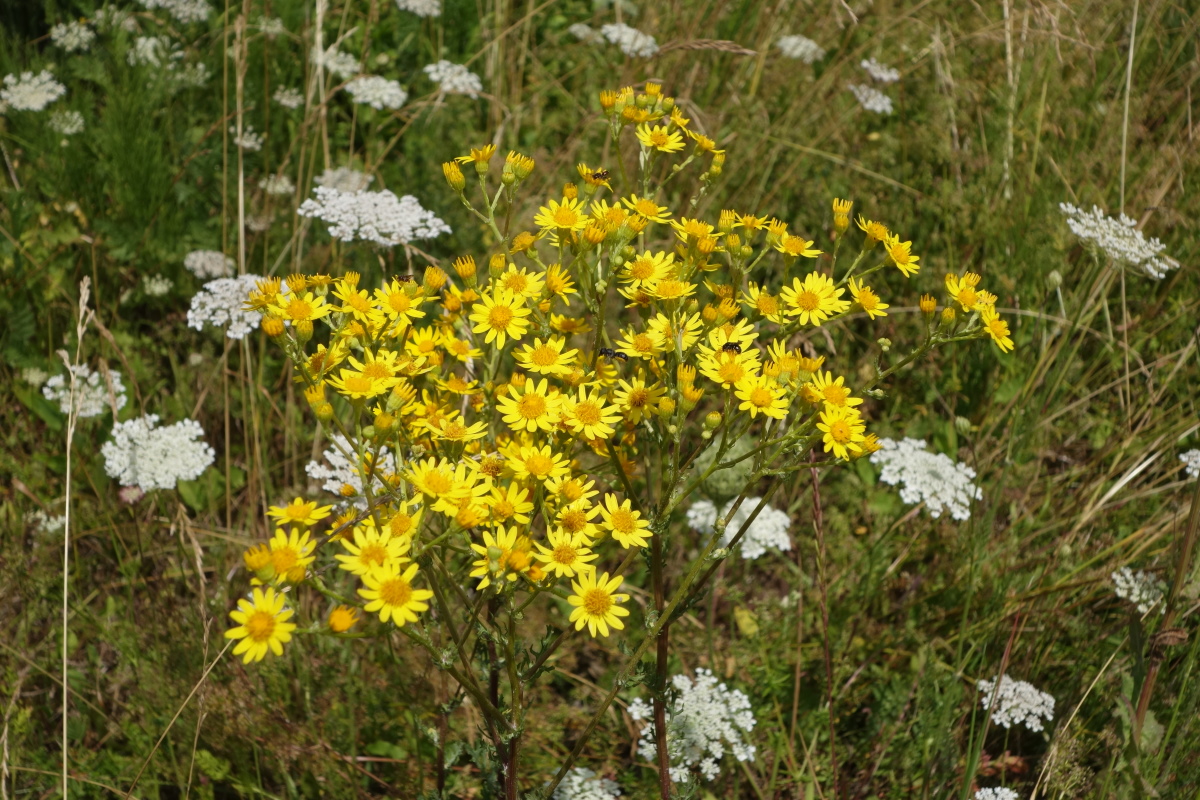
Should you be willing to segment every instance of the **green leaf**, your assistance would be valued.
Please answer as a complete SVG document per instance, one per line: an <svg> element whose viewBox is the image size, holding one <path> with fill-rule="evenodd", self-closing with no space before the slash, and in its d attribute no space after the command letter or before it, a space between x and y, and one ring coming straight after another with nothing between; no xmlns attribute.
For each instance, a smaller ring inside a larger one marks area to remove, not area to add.
<svg viewBox="0 0 1200 800"><path fill-rule="evenodd" d="M11 388L19 401L54 431L62 431L64 419L58 407L49 401L37 391L27 387L15 385Z"/></svg>
<svg viewBox="0 0 1200 800"><path fill-rule="evenodd" d="M366 746L365 752L372 756L397 759L402 760L407 758L407 752L399 746L393 743L381 740L378 740Z"/></svg>

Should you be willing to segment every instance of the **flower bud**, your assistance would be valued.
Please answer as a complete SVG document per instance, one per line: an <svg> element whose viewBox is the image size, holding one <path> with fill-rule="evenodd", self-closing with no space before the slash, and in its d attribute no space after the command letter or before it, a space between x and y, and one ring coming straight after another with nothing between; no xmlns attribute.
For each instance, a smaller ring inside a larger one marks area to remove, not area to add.
<svg viewBox="0 0 1200 800"><path fill-rule="evenodd" d="M469 286L475 285L476 269L476 264L472 256L466 255L454 260L453 267L456 273Z"/></svg>
<svg viewBox="0 0 1200 800"><path fill-rule="evenodd" d="M690 413L695 407L703 396L705 390L697 387L690 383L685 385L681 389L682 402L681 404L685 413Z"/></svg>
<svg viewBox="0 0 1200 800"><path fill-rule="evenodd" d="M332 405L328 402L323 402L313 409L316 416L321 423L327 423L334 417L334 410Z"/></svg>
<svg viewBox="0 0 1200 800"><path fill-rule="evenodd" d="M877 343L885 354L890 351L892 344L891 340L887 338L878 338Z"/></svg>
<svg viewBox="0 0 1200 800"><path fill-rule="evenodd" d="M705 430L711 431L717 428L721 424L722 416L718 411L711 411L705 416L704 423Z"/></svg>
<svg viewBox="0 0 1200 800"><path fill-rule="evenodd" d="M431 266L425 270L423 284L425 289L432 293L440 290L446 283L448 276L443 270L435 266Z"/></svg>
<svg viewBox="0 0 1200 800"><path fill-rule="evenodd" d="M939 328L942 333L949 333L954 329L957 319L955 308L948 306L942 310Z"/></svg>
<svg viewBox="0 0 1200 800"><path fill-rule="evenodd" d="M320 405L326 401L324 383L319 383L305 389L304 395L311 408L315 410Z"/></svg>
<svg viewBox="0 0 1200 800"><path fill-rule="evenodd" d="M567 200L574 200L578 198L578 191L577 186L573 183L567 182L569 183L564 184L563 191L563 197Z"/></svg>
<svg viewBox="0 0 1200 800"><path fill-rule="evenodd" d="M504 271L507 265L507 261L506 256L502 253L496 253L491 256L489 262L489 273L492 278L498 278Z"/></svg>
<svg viewBox="0 0 1200 800"><path fill-rule="evenodd" d="M310 320L298 320L293 323L293 328L297 341L302 345L308 342L313 337L313 322Z"/></svg>
<svg viewBox="0 0 1200 800"><path fill-rule="evenodd" d="M659 400L657 410L659 415L664 418L670 417L674 412L676 408L676 401L670 397L663 397Z"/></svg>
<svg viewBox="0 0 1200 800"><path fill-rule="evenodd" d="M501 179L501 183L506 186L511 186L515 185L518 179L510 170L506 169L502 172Z"/></svg>
<svg viewBox="0 0 1200 800"><path fill-rule="evenodd" d="M330 611L327 619L327 623L331 631L335 633L344 633L351 629L359 620L359 616L357 611L349 606L339 605Z"/></svg>
<svg viewBox="0 0 1200 800"><path fill-rule="evenodd" d="M926 320L931 320L936 310L937 304L935 298L929 294L921 295L919 302L919 307Z"/></svg>
<svg viewBox="0 0 1200 800"><path fill-rule="evenodd" d="M832 202L833 220L833 226L838 233L843 233L849 228L849 215L853 205L852 201L844 200L835 198Z"/></svg>
<svg viewBox="0 0 1200 800"><path fill-rule="evenodd" d="M956 416L954 422L955 430L961 435L966 436L971 432L972 426L969 419L961 416Z"/></svg>
<svg viewBox="0 0 1200 800"><path fill-rule="evenodd" d="M443 163L442 167L445 178L453 191L461 195L465 188L465 178L458 163L452 161Z"/></svg>
<svg viewBox="0 0 1200 800"><path fill-rule="evenodd" d="M1057 289L1062 286L1063 280L1061 273L1057 270L1052 270L1047 276L1046 280L1048 285L1051 289Z"/></svg>
<svg viewBox="0 0 1200 800"><path fill-rule="evenodd" d="M266 315L262 321L262 330L273 340L277 340L284 336L286 329L282 319L272 315Z"/></svg>

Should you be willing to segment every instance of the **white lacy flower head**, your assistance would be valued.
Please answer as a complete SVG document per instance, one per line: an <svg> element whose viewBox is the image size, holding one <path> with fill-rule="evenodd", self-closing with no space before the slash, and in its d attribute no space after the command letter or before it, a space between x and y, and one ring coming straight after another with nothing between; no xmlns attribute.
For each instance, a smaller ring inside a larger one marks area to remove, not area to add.
<svg viewBox="0 0 1200 800"><path fill-rule="evenodd" d="M1179 456L1179 460L1184 463L1187 476L1193 479L1200 477L1200 449L1192 449Z"/></svg>
<svg viewBox="0 0 1200 800"><path fill-rule="evenodd" d="M599 44L605 41L604 36L598 31L585 23L575 23L568 27L568 32L581 42L588 44Z"/></svg>
<svg viewBox="0 0 1200 800"><path fill-rule="evenodd" d="M189 253L184 260L184 267L201 279L209 279L228 276L233 272L235 261L218 251L206 250L197 250Z"/></svg>
<svg viewBox="0 0 1200 800"><path fill-rule="evenodd" d="M600 32L609 42L618 46L624 54L631 57L648 58L654 56L659 49L656 39L651 35L642 32L623 23L610 23L601 27Z"/></svg>
<svg viewBox="0 0 1200 800"><path fill-rule="evenodd" d="M260 233L270 229L274 219L269 215L263 215L254 215L246 217L246 225L247 229L253 232Z"/></svg>
<svg viewBox="0 0 1200 800"><path fill-rule="evenodd" d="M374 75L356 78L348 83L344 89L352 96L355 103L368 105L378 110L387 109L398 109L402 107L408 98L408 94L400 85L398 81Z"/></svg>
<svg viewBox="0 0 1200 800"><path fill-rule="evenodd" d="M46 371L33 366L23 368L20 373L21 379L25 382L35 387L41 387L47 380L50 376Z"/></svg>
<svg viewBox="0 0 1200 800"><path fill-rule="evenodd" d="M173 285L172 281L167 277L160 274L148 275L143 278L143 290L146 295L153 297L160 297L169 293Z"/></svg>
<svg viewBox="0 0 1200 800"><path fill-rule="evenodd" d="M245 125L241 135L236 135L236 126L230 126L229 131L233 136L231 140L233 145L248 151L259 151L263 148L264 140L263 135L256 132L252 126Z"/></svg>
<svg viewBox="0 0 1200 800"><path fill-rule="evenodd" d="M311 55L312 63L322 65L325 70L342 79L346 79L358 73L359 69L359 58L342 52L335 46L330 46L323 54L314 46Z"/></svg>
<svg viewBox="0 0 1200 800"><path fill-rule="evenodd" d="M259 188L269 195L281 196L290 195L295 192L295 187L294 183L290 177L286 175L270 175L263 178L259 181Z"/></svg>
<svg viewBox="0 0 1200 800"><path fill-rule="evenodd" d="M36 75L32 72L22 72L19 77L14 74L6 75L3 80L3 88L0 88L0 107L6 107L19 111L41 111L66 93L66 87L55 79L49 70L44 69Z"/></svg>
<svg viewBox="0 0 1200 800"><path fill-rule="evenodd" d="M710 670L697 668L695 681L682 674L672 677L672 684L677 694L668 709L667 738L671 780L677 783L686 781L692 769L698 769L706 780L713 780L720 772L720 761L728 749L739 762L754 759L755 747L746 743L743 736L754 728L756 721L747 696L739 690L732 690L716 679ZM657 754L652 721L642 729L637 751L645 759L654 761ZM635 721L652 720L651 705L639 698L629 705L628 711Z"/></svg>
<svg viewBox="0 0 1200 800"><path fill-rule="evenodd" d="M1166 246L1156 238L1147 239L1134 220L1122 214L1115 219L1106 215L1099 207L1095 206L1088 212L1069 203L1060 203L1060 208L1067 217L1068 226L1074 234L1096 253L1108 257L1117 264L1140 269L1149 277L1159 280L1180 266L1179 262L1163 253Z"/></svg>
<svg viewBox="0 0 1200 800"><path fill-rule="evenodd" d="M314 181L317 185L334 189L340 192L353 193L366 190L373 181L375 177L348 167L339 167L335 169L326 169Z"/></svg>
<svg viewBox="0 0 1200 800"><path fill-rule="evenodd" d="M319 218L328 224L330 236L343 241L366 240L386 247L435 237L443 233L451 233L448 225L430 211L423 208L414 196L408 195L399 198L390 191L350 193L319 185L315 190L316 198L306 200L296 212L301 216Z"/></svg>
<svg viewBox="0 0 1200 800"><path fill-rule="evenodd" d="M807 64L812 64L825 56L826 50L812 40L802 35L784 35L777 42L777 46L784 57L798 59Z"/></svg>
<svg viewBox="0 0 1200 800"><path fill-rule="evenodd" d="M71 136L83 132L85 125L83 115L80 111L66 110L58 110L51 112L47 123L51 129L63 136Z"/></svg>
<svg viewBox="0 0 1200 800"><path fill-rule="evenodd" d="M1003 787L991 787L977 790L974 796L974 800L1018 800L1019 796L1016 791Z"/></svg>
<svg viewBox="0 0 1200 800"><path fill-rule="evenodd" d="M304 101L304 96L300 90L290 87L278 87L272 96L276 103L285 108L291 109L295 109L303 105Z"/></svg>
<svg viewBox="0 0 1200 800"><path fill-rule="evenodd" d="M944 454L927 452L925 442L907 437L898 442L887 438L879 440L880 450L870 456L871 463L883 466L879 481L889 485L900 485L900 497L906 504L924 503L931 516L938 519L945 510L955 520L963 521L969 519L971 501L982 499L982 491L972 483L977 473L965 464L956 462Z"/></svg>
<svg viewBox="0 0 1200 800"><path fill-rule="evenodd" d="M227 326L226 336L230 339L240 340L253 330L258 328L261 316L257 311L245 311L244 307L249 293L262 278L256 275L244 275L236 277L221 278L208 282L192 299L187 316L189 327L201 331L206 325Z"/></svg>
<svg viewBox="0 0 1200 800"><path fill-rule="evenodd" d="M993 722L1006 728L1023 723L1030 731L1043 731L1043 717L1048 723L1054 716L1055 697L1038 690L1026 681L1014 681L1006 675L1001 677L998 690L994 681L981 679L977 684L984 710L990 709L994 692L996 705L992 711L991 718Z"/></svg>
<svg viewBox="0 0 1200 800"><path fill-rule="evenodd" d="M186 63L181 70L175 73L175 82L178 87L187 88L202 88L212 75L207 65L201 62Z"/></svg>
<svg viewBox="0 0 1200 800"><path fill-rule="evenodd" d="M479 76L473 73L464 65L455 64L444 59L432 64L427 65L423 69L431 81L438 84L440 92L446 94L460 94L475 98L482 90L482 82Z"/></svg>
<svg viewBox="0 0 1200 800"><path fill-rule="evenodd" d="M38 508L26 516L26 522L32 525L39 534L48 535L56 533L64 529L66 522L65 516L61 515L51 515Z"/></svg>
<svg viewBox="0 0 1200 800"><path fill-rule="evenodd" d="M395 0L398 10L409 12L424 18L441 16L442 12L441 0Z"/></svg>
<svg viewBox="0 0 1200 800"><path fill-rule="evenodd" d="M860 65L870 76L874 80L881 83L893 83L899 80L900 76L899 71L879 62L874 58L861 60Z"/></svg>
<svg viewBox="0 0 1200 800"><path fill-rule="evenodd" d="M178 22L185 24L203 21L209 16L211 9L206 0L140 0L142 6L148 9L163 9Z"/></svg>
<svg viewBox="0 0 1200 800"><path fill-rule="evenodd" d="M1114 584L1115 592L1119 598L1135 604L1139 613L1144 615L1157 605L1160 613L1165 612L1165 604L1161 604L1164 594L1162 583L1154 575L1141 571L1135 573L1127 566L1119 570L1111 573L1110 577Z"/></svg>
<svg viewBox="0 0 1200 800"><path fill-rule="evenodd" d="M342 434L333 434L330 447L323 452L324 462L310 461L304 470L313 480L322 482L322 488L338 497L341 501L360 509L367 509L362 476L353 457L355 450ZM384 446L375 458L376 469L371 472L371 491L377 494L386 488L380 479L381 474L397 471L398 466L394 456Z"/></svg>
<svg viewBox="0 0 1200 800"><path fill-rule="evenodd" d="M111 404L108 383L101 371L93 371L85 365L70 366L70 372L75 374L75 383L73 397L70 378L64 374L55 375L49 378L42 387L43 396L52 402L57 402L63 414L70 415L73 402L80 418L99 416L112 406L119 410L126 404L126 396L120 372L108 371L112 384Z"/></svg>
<svg viewBox="0 0 1200 800"><path fill-rule="evenodd" d="M597 776L593 770L580 767L573 767L559 784L552 796L552 800L613 800L621 796L620 786L614 781Z"/></svg>
<svg viewBox="0 0 1200 800"><path fill-rule="evenodd" d="M158 36L138 36L134 41L133 46L126 54L126 61L131 66L146 66L174 68L174 62L183 58L183 53L177 44L166 37Z"/></svg>
<svg viewBox="0 0 1200 800"><path fill-rule="evenodd" d="M56 24L51 28L50 35L52 43L67 52L79 52L88 50L95 39L96 33L85 21L72 21Z"/></svg>
<svg viewBox="0 0 1200 800"><path fill-rule="evenodd" d="M859 104L864 110L883 115L890 115L893 110L892 99L873 87L863 84L848 84L848 88L854 95Z"/></svg>
<svg viewBox="0 0 1200 800"><path fill-rule="evenodd" d="M269 39L274 39L286 32L286 28L282 19L277 17L267 17L265 16L259 19L258 26L260 31Z"/></svg>
<svg viewBox="0 0 1200 800"><path fill-rule="evenodd" d="M112 31L118 29L131 33L138 29L138 22L129 11L110 5L98 9L93 15L93 20L99 29L103 31Z"/></svg>
<svg viewBox="0 0 1200 800"><path fill-rule="evenodd" d="M198 422L189 419L164 427L158 427L159 416L151 414L114 425L111 440L102 446L101 453L105 460L106 474L118 480L123 487L136 487L146 493L159 489L173 489L179 480L191 480L200 476L215 459L215 451L201 439L205 434Z"/></svg>
<svg viewBox="0 0 1200 800"><path fill-rule="evenodd" d="M766 553L768 549L787 551L791 549L791 540L788 532L791 520L788 514L769 505L765 505L751 524L740 541L742 557L749 560L757 559ZM706 498L692 504L686 514L688 525L698 532L710 535L713 531L718 514L716 506ZM728 521L720 543L722 547L727 546L759 504L761 497L746 498ZM720 511L721 516L728 516L734 501L730 500Z"/></svg>

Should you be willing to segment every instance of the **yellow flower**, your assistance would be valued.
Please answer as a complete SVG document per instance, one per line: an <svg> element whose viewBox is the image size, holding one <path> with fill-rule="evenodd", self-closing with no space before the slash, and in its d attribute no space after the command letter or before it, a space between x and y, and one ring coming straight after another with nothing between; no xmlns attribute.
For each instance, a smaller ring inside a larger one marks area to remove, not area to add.
<svg viewBox="0 0 1200 800"><path fill-rule="evenodd" d="M730 322L713 328L708 335L708 343L712 349L718 350L725 349L725 345L731 343L736 345L747 352L752 353L756 363L758 356L757 350L747 350L758 336L753 324L743 319L734 323Z"/></svg>
<svg viewBox="0 0 1200 800"><path fill-rule="evenodd" d="M238 601L238 607L230 612L230 616L239 626L226 630L225 638L240 640L233 650L234 655L242 655L244 664L262 660L269 651L278 656L283 652L283 644L289 642L296 625L287 621L293 616L293 609L285 608L283 595L269 587L265 590L254 588L250 599L243 598Z"/></svg>
<svg viewBox="0 0 1200 800"><path fill-rule="evenodd" d="M632 358L652 359L662 351L664 343L662 335L652 330L640 332L628 330L623 333L623 338L615 344L618 351Z"/></svg>
<svg viewBox="0 0 1200 800"><path fill-rule="evenodd" d="M555 501L569 504L589 500L599 493L595 489L595 482L582 477L572 477L550 480L546 485L546 491Z"/></svg>
<svg viewBox="0 0 1200 800"><path fill-rule="evenodd" d="M577 166L577 171L581 178L586 184L594 189L600 186L611 187L609 180L610 176L608 170L598 167L591 167L584 163L579 163Z"/></svg>
<svg viewBox="0 0 1200 800"><path fill-rule="evenodd" d="M456 502L467 493L466 489L457 483L454 465L446 459L429 458L423 461L414 461L407 477L414 487L431 499L436 500L444 498L452 502Z"/></svg>
<svg viewBox="0 0 1200 800"><path fill-rule="evenodd" d="M566 295L578 293L572 280L570 273L559 264L555 263L548 266L545 275L545 285L548 292L553 295L565 298Z"/></svg>
<svg viewBox="0 0 1200 800"><path fill-rule="evenodd" d="M820 413L820 421L817 425L818 429L824 433L823 441L826 454L832 452L837 458L849 460L853 454L861 453L862 448L860 443L864 441L865 426L857 410L851 408L827 407Z"/></svg>
<svg viewBox="0 0 1200 800"><path fill-rule="evenodd" d="M887 316L885 309L890 308L889 304L883 303L877 294L869 287L863 286L861 282L852 277L849 281L849 289L854 300L872 320L881 316Z"/></svg>
<svg viewBox="0 0 1200 800"><path fill-rule="evenodd" d="M550 479L568 475L570 471L567 461L562 455L553 452L549 445L540 448L529 446L520 447L508 457L507 466L512 469L517 479L522 480L529 478L542 482Z"/></svg>
<svg viewBox="0 0 1200 800"><path fill-rule="evenodd" d="M507 528L498 526L494 535L488 531L483 532L484 544L471 543L471 549L483 557L471 563L474 568L469 575L481 579L476 588L481 591L492 585L493 580L515 582L522 573L527 572L532 561L529 551L529 540L518 536L519 529L515 527Z"/></svg>
<svg viewBox="0 0 1200 800"><path fill-rule="evenodd" d="M714 229L712 225L697 219L681 218L670 223L672 227L677 233L677 237L685 241L690 240L694 242L706 237L712 235Z"/></svg>
<svg viewBox="0 0 1200 800"><path fill-rule="evenodd" d="M677 152L684 148L684 137L676 131L671 131L665 126L651 126L647 123L641 123L636 130L637 137L642 146L646 148L668 153Z"/></svg>
<svg viewBox="0 0 1200 800"><path fill-rule="evenodd" d="M665 252L653 253L645 250L641 255L627 261L618 276L619 280L628 284L633 288L642 288L655 283L669 276L674 268L674 254Z"/></svg>
<svg viewBox="0 0 1200 800"><path fill-rule="evenodd" d="M577 334L582 335L589 333L592 329L585 318L581 317L568 317L564 315L555 314L551 314L550 321L550 326L555 331L567 335Z"/></svg>
<svg viewBox="0 0 1200 800"><path fill-rule="evenodd" d="M866 219L860 214L856 222L857 225L866 235L865 247L872 247L876 241L884 241L888 238L890 234L886 226L879 222Z"/></svg>
<svg viewBox="0 0 1200 800"><path fill-rule="evenodd" d="M651 198L640 198L635 193L626 198L622 198L620 202L633 212L649 221L657 223L666 223L670 221L670 214L667 206L660 206Z"/></svg>
<svg viewBox="0 0 1200 800"><path fill-rule="evenodd" d="M327 619L327 623L331 631L335 633L344 633L350 630L359 620L359 615L357 610L345 605L339 605L332 609L329 614Z"/></svg>
<svg viewBox="0 0 1200 800"><path fill-rule="evenodd" d="M555 521L559 527L570 535L582 537L589 542L598 535L598 530L593 520L600 512L599 507L591 505L587 500L578 500L565 505L558 510Z"/></svg>
<svg viewBox="0 0 1200 800"><path fill-rule="evenodd" d="M391 388L400 382L401 378L382 378L347 369L341 369L339 377L329 379L328 384L341 394L351 399L369 399L388 392Z"/></svg>
<svg viewBox="0 0 1200 800"><path fill-rule="evenodd" d="M492 282L493 287L497 286L528 299L540 297L543 291L545 280L543 276L532 273L524 269L519 269L514 265L510 264L507 270Z"/></svg>
<svg viewBox="0 0 1200 800"><path fill-rule="evenodd" d="M630 500L618 501L615 495L607 494L599 510L604 521L602 526L610 532L612 536L626 550L632 546L645 547L652 533L649 529L649 521L642 518L640 512L632 509Z"/></svg>
<svg viewBox="0 0 1200 800"><path fill-rule="evenodd" d="M365 588L359 588L358 593L369 602L363 607L366 612L378 612L382 622L392 621L398 628L409 622L416 622L418 614L428 610L427 600L433 596L433 591L413 588L412 582L418 571L418 565L413 563L401 574L398 568L377 567L362 577Z"/></svg>
<svg viewBox="0 0 1200 800"><path fill-rule="evenodd" d="M757 311L762 317L776 324L782 324L785 320L785 310L779 296L770 294L764 287L760 289L755 283L749 282L747 291L741 295L742 304Z"/></svg>
<svg viewBox="0 0 1200 800"><path fill-rule="evenodd" d="M681 300L691 296L697 287L694 283L667 278L646 287L650 295L659 300L670 301Z"/></svg>
<svg viewBox="0 0 1200 800"><path fill-rule="evenodd" d="M393 280L381 288L375 290L374 298L383 316L396 325L396 330L401 331L410 323L426 315L419 307L425 298L421 293L410 296L406 288L410 290L413 284Z"/></svg>
<svg viewBox="0 0 1200 800"><path fill-rule="evenodd" d="M587 218L584 212L584 201L577 199L564 198L561 204L551 199L547 206L540 207L534 222L544 230L582 230L587 224Z"/></svg>
<svg viewBox="0 0 1200 800"><path fill-rule="evenodd" d="M276 303L272 308L276 315L293 322L311 322L326 316L334 310L331 306L326 305L324 297L315 297L310 291L303 294L297 293L280 296Z"/></svg>
<svg viewBox="0 0 1200 800"><path fill-rule="evenodd" d="M700 358L699 369L701 374L728 390L757 372L759 354L756 347L744 352L722 349L705 354Z"/></svg>
<svg viewBox="0 0 1200 800"><path fill-rule="evenodd" d="M885 241L885 246L890 260L907 278L918 272L921 266L916 263L920 257L911 254L912 241L901 242L899 236L894 235L888 237Z"/></svg>
<svg viewBox="0 0 1200 800"><path fill-rule="evenodd" d="M852 396L849 388L844 385L844 378L840 376L834 378L831 372L815 371L810 385L815 398L824 404L826 408L853 408L862 404L863 399Z"/></svg>
<svg viewBox="0 0 1200 800"><path fill-rule="evenodd" d="M356 284L348 284L340 282L332 294L343 302L337 310L344 313L349 313L361 321L367 321L374 308L367 290L358 290Z"/></svg>
<svg viewBox="0 0 1200 800"><path fill-rule="evenodd" d="M474 347L470 341L453 337L449 337L443 336L443 346L446 350L450 354L460 361L465 362L471 359L482 357L483 353L481 349Z"/></svg>
<svg viewBox="0 0 1200 800"><path fill-rule="evenodd" d="M423 513L423 508L418 499L400 502L394 514L388 518L385 527L391 536L397 538L411 538L417 530Z"/></svg>
<svg viewBox="0 0 1200 800"><path fill-rule="evenodd" d="M508 338L519 340L527 332L529 323L526 319L532 312L525 306L522 298L506 290L498 290L492 294L481 297L481 302L474 304L469 319L476 324L471 330L476 333L486 333L485 343L495 342L496 348L503 348Z"/></svg>
<svg viewBox="0 0 1200 800"><path fill-rule="evenodd" d="M671 318L659 312L648 324L648 329L660 335L664 341L664 347L682 354L687 352L698 340L704 323L699 313L694 313L686 317L679 323L673 323Z"/></svg>
<svg viewBox="0 0 1200 800"><path fill-rule="evenodd" d="M496 147L494 144L488 144L481 148L472 148L469 155L456 157L454 160L460 163L466 163L487 164L494 154Z"/></svg>
<svg viewBox="0 0 1200 800"><path fill-rule="evenodd" d="M452 419L444 417L433 422L426 420L424 424L433 439L460 442L467 442L479 440L487 436L488 430L486 423L479 421L469 425L458 418Z"/></svg>
<svg viewBox="0 0 1200 800"><path fill-rule="evenodd" d="M576 630L581 630L586 626L594 638L599 630L601 636L609 636L609 627L619 630L625 628L619 617L629 616L629 611L618 604L628 600L628 595L617 593L623 581L621 575L610 578L607 572L597 577L594 570L588 573L580 573L580 581L572 581L573 595L568 598L568 602L575 607L569 619L575 623Z"/></svg>
<svg viewBox="0 0 1200 800"><path fill-rule="evenodd" d="M275 582L287 581L298 582L304 578L306 567L316 559L313 553L316 545L311 540L310 535L307 531L302 534L294 528L289 532L279 527L269 543L271 554L271 561L275 575Z"/></svg>
<svg viewBox="0 0 1200 800"><path fill-rule="evenodd" d="M630 382L620 380L614 394L614 400L619 407L624 410L627 418L635 424L639 423L645 414L651 413L660 398L665 394L665 388L656 382L647 386L642 378L636 377Z"/></svg>
<svg viewBox="0 0 1200 800"><path fill-rule="evenodd" d="M547 381L544 377L539 384L527 379L522 389L510 385L508 395L498 399L498 405L503 421L516 431L552 430L559 422L559 409L561 398L557 391L552 393Z"/></svg>
<svg viewBox="0 0 1200 800"><path fill-rule="evenodd" d="M752 419L760 413L775 419L783 419L787 414L789 404L786 397L786 392L773 380L760 376L751 376L737 384L735 393L738 399L743 401L739 406L740 410L749 411Z"/></svg>
<svg viewBox="0 0 1200 800"><path fill-rule="evenodd" d="M271 506L268 511L268 516L279 520L280 525L292 524L310 527L331 514L333 506L318 507L317 501L305 502L298 496L292 502L285 506Z"/></svg>
<svg viewBox="0 0 1200 800"><path fill-rule="evenodd" d="M551 336L544 343L537 337L532 345L525 345L513 353L515 359L522 368L534 373L546 375L564 375L570 372L580 352L576 349L567 350L564 354L565 339L557 336Z"/></svg>
<svg viewBox="0 0 1200 800"><path fill-rule="evenodd" d="M965 312L976 310L983 306L994 304L995 296L987 292L976 289L981 279L980 275L967 271L961 278L953 273L948 273L945 277L946 290L953 300L959 303Z"/></svg>
<svg viewBox="0 0 1200 800"><path fill-rule="evenodd" d="M557 577L564 577L572 578L579 574L594 572L594 566L588 562L596 560L600 556L589 549L587 540L580 536L573 536L559 528L547 535L549 547L534 543L537 550L535 558L546 565L546 569Z"/></svg>
<svg viewBox="0 0 1200 800"><path fill-rule="evenodd" d="M388 533L381 533L375 526L372 519L368 518L353 529L353 541L343 537L339 541L349 554L335 554L335 558L340 562L340 568L360 577L376 567L395 567L410 560L405 555L409 549L411 539L404 537L393 537Z"/></svg>
<svg viewBox="0 0 1200 800"><path fill-rule="evenodd" d="M835 287L832 280L824 273L812 272L805 276L803 284L799 278L794 278L792 287L783 287L781 295L788 307L786 313L790 316L799 317L800 324L818 326L832 315L840 313L849 308L849 302L839 299L845 290Z"/></svg>
<svg viewBox="0 0 1200 800"><path fill-rule="evenodd" d="M980 312L984 331L996 344L1002 352L1008 352L1014 350L1014 345L1007 322L1000 318L994 307L990 306L981 307Z"/></svg>
<svg viewBox="0 0 1200 800"><path fill-rule="evenodd" d="M823 252L812 248L814 242L806 240L802 237L788 234L783 236L775 247L776 250L792 258L802 256L810 258L814 258Z"/></svg>
<svg viewBox="0 0 1200 800"><path fill-rule="evenodd" d="M617 406L607 405L598 390L590 396L585 388L579 388L577 397L564 396L560 412L563 423L587 439L609 439L614 433L613 424L622 418Z"/></svg>
<svg viewBox="0 0 1200 800"><path fill-rule="evenodd" d="M515 523L527 526L530 522L529 513L535 508L530 500L530 492L514 483L510 483L507 487L493 486L484 503L490 513L489 525L501 525Z"/></svg>

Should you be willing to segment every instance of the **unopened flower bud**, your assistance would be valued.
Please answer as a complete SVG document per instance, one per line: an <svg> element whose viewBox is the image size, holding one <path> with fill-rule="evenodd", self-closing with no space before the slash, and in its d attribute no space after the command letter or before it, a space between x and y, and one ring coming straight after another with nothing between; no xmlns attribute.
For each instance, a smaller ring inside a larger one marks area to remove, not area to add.
<svg viewBox="0 0 1200 800"><path fill-rule="evenodd" d="M285 334L286 330L283 320L278 317L271 315L266 315L262 321L262 329L271 339L276 340L280 338Z"/></svg>
<svg viewBox="0 0 1200 800"><path fill-rule="evenodd" d="M671 416L674 412L676 408L676 401L670 397L662 397L659 401L657 410L660 416L666 418Z"/></svg>
<svg viewBox="0 0 1200 800"><path fill-rule="evenodd" d="M935 298L929 294L921 295L919 302L920 310L927 320L931 320L936 310L937 304Z"/></svg>
<svg viewBox="0 0 1200 800"><path fill-rule="evenodd" d="M704 423L705 429L710 431L716 429L721 424L722 416L718 411L711 411L705 416Z"/></svg>
<svg viewBox="0 0 1200 800"><path fill-rule="evenodd" d="M1048 285L1051 289L1057 289L1062 286L1063 280L1061 273L1057 270L1052 270L1047 276L1046 280Z"/></svg>
<svg viewBox="0 0 1200 800"><path fill-rule="evenodd" d="M446 283L448 276L443 270L435 266L431 266L425 270L423 284L426 290L430 292L435 292L441 289Z"/></svg>
<svg viewBox="0 0 1200 800"><path fill-rule="evenodd" d="M892 346L892 342L890 339L881 337L877 341L877 343L883 352L885 353L889 352Z"/></svg>
<svg viewBox="0 0 1200 800"><path fill-rule="evenodd" d="M323 423L327 423L334 417L334 410L332 405L328 402L323 402L313 409L317 418Z"/></svg>
<svg viewBox="0 0 1200 800"><path fill-rule="evenodd" d="M507 265L507 261L506 256L502 253L496 253L491 256L489 262L489 273L492 278L498 278L504 271Z"/></svg>
<svg viewBox="0 0 1200 800"><path fill-rule="evenodd" d="M942 310L939 330L944 333L949 333L955 326L957 319L957 315L954 308L948 306Z"/></svg>
<svg viewBox="0 0 1200 800"><path fill-rule="evenodd" d="M578 191L577 186L573 183L567 182L569 183L564 184L563 191L563 195L564 199L571 200L577 199L578 195Z"/></svg>
<svg viewBox="0 0 1200 800"><path fill-rule="evenodd" d="M310 320L298 320L293 323L293 328L297 340L302 345L308 342L313 337L313 322Z"/></svg>
<svg viewBox="0 0 1200 800"><path fill-rule="evenodd" d="M311 408L315 410L317 407L326 401L325 392L323 383L319 383L305 389L305 397Z"/></svg>
<svg viewBox="0 0 1200 800"><path fill-rule="evenodd" d="M969 419L961 416L956 416L954 422L955 428L958 433L965 436L971 432L972 426Z"/></svg>
<svg viewBox="0 0 1200 800"><path fill-rule="evenodd" d="M452 161L443 163L442 167L445 178L452 189L459 194L463 193L465 186L465 178L458 163Z"/></svg>

